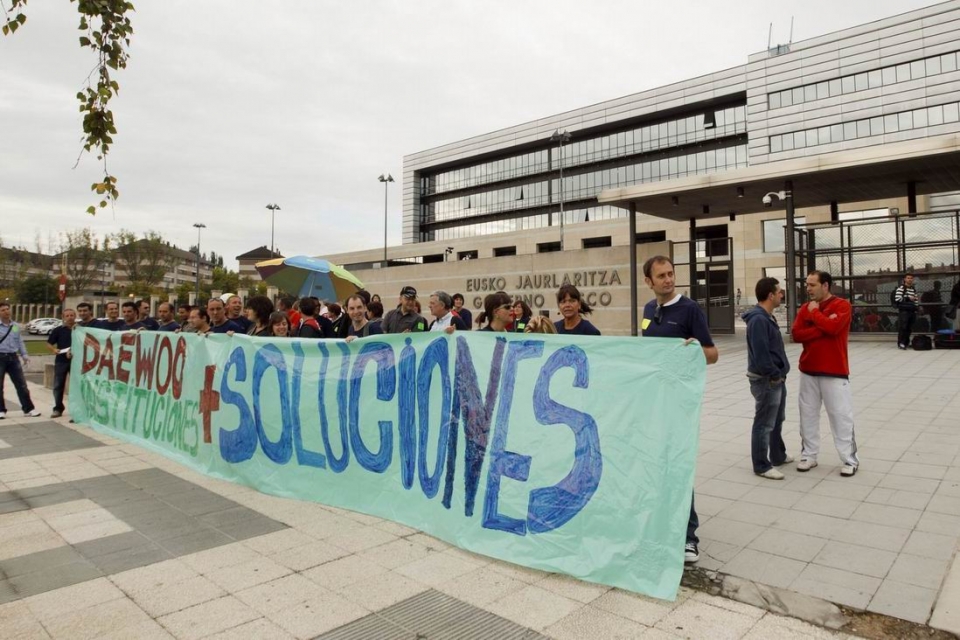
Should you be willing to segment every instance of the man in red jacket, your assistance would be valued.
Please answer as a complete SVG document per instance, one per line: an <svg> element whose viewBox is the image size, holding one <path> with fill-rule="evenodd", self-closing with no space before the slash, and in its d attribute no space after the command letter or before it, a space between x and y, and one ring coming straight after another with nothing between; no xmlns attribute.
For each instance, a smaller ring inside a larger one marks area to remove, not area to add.
<svg viewBox="0 0 960 640"><path fill-rule="evenodd" d="M799 364L800 374L799 406L802 449L797 470L803 472L816 466L820 443L819 421L821 404L826 408L836 448L843 465L840 474L845 477L854 476L859 465L855 438L852 397L849 385L848 338L853 308L848 301L831 294L832 277L825 271L812 271L806 279L806 290L810 301L799 309L791 331L793 341L804 345Z"/></svg>

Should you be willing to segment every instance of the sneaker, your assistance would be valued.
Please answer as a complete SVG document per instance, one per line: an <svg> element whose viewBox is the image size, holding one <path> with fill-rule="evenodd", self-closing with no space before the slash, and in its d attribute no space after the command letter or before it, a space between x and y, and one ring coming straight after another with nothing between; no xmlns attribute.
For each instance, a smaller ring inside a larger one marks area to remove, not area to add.
<svg viewBox="0 0 960 640"><path fill-rule="evenodd" d="M699 551L697 543L693 542L689 542L685 544L684 557L684 562L688 564L697 562L699 559Z"/></svg>
<svg viewBox="0 0 960 640"><path fill-rule="evenodd" d="M62 411L56 411L52 412L50 417L53 418L57 418L62 417L63 413Z"/></svg>
<svg viewBox="0 0 960 640"><path fill-rule="evenodd" d="M794 462L794 458L790 455L786 455L784 459L781 463L774 463L772 466L776 467L781 466L784 464L788 464Z"/></svg>
<svg viewBox="0 0 960 640"><path fill-rule="evenodd" d="M4 419L5 417L5 412L0 412L0 419Z"/></svg>
<svg viewBox="0 0 960 640"><path fill-rule="evenodd" d="M858 467L850 464L845 464L840 471L841 476L846 477L850 477L856 474Z"/></svg>
<svg viewBox="0 0 960 640"><path fill-rule="evenodd" d="M765 472L756 474L757 475L764 478L774 480L782 480L785 478L784 474L777 470L772 468Z"/></svg>
<svg viewBox="0 0 960 640"><path fill-rule="evenodd" d="M907 350L907 346L902 344L898 344L898 349L903 350Z"/></svg>
<svg viewBox="0 0 960 640"><path fill-rule="evenodd" d="M40 411L36 409L34 409L28 412L24 412L25 417L41 417L42 415Z"/></svg>
<svg viewBox="0 0 960 640"><path fill-rule="evenodd" d="M801 458L801 459L797 464L797 471L804 472L808 471L818 465L817 461L805 458Z"/></svg>

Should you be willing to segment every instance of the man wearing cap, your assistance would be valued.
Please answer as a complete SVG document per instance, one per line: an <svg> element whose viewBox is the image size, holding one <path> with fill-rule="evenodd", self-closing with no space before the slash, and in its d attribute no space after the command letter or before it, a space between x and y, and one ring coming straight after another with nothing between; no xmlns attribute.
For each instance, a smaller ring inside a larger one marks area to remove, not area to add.
<svg viewBox="0 0 960 640"><path fill-rule="evenodd" d="M404 286L400 293L399 303L397 307L386 314L382 323L383 331L388 334L393 333L422 332L427 330L427 321L416 311L417 299L417 290L411 286Z"/></svg>

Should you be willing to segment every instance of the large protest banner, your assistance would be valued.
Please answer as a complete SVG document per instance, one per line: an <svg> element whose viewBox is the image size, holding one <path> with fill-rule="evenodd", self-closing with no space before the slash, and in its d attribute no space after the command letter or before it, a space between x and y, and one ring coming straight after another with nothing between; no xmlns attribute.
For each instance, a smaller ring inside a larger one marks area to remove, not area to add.
<svg viewBox="0 0 960 640"><path fill-rule="evenodd" d="M460 547L504 560L669 599L675 598L683 568L683 549L693 484L706 362L698 345L663 339L602 338L473 332L379 336L347 342L145 332L115 333L78 327L73 333L70 405L75 421L164 454L196 470L277 495L315 501L383 517L416 528Z"/></svg>

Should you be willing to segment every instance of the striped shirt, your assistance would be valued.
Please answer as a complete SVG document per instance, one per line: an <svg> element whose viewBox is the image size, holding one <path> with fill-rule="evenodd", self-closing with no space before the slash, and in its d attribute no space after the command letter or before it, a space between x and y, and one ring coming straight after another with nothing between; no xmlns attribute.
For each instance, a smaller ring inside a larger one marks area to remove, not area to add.
<svg viewBox="0 0 960 640"><path fill-rule="evenodd" d="M11 354L20 353L24 358L28 358L28 353L22 337L22 333L20 325L15 322L5 323L0 320L0 354Z"/></svg>

